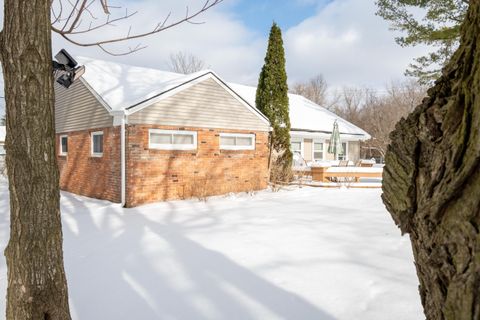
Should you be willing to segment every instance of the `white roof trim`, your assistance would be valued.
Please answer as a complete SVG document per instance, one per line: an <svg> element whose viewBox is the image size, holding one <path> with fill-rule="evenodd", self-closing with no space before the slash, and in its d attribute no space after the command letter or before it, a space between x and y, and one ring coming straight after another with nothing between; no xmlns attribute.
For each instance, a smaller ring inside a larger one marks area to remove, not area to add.
<svg viewBox="0 0 480 320"><path fill-rule="evenodd" d="M81 77L80 78L81 83L85 85L85 86L92 94L103 107L110 113L112 112L112 109L102 98L88 83L86 80Z"/></svg>
<svg viewBox="0 0 480 320"><path fill-rule="evenodd" d="M251 112L255 114L259 119L267 125L270 126L270 122L268 120L261 112L254 108L248 103L239 95L229 87L212 71L208 71L206 74L201 75L196 78L180 84L174 88L168 90L160 93L155 96L137 104L138 105L131 106L125 109L126 114L130 115L137 112L142 110L158 102L168 98L174 95L208 79L212 79L218 84L239 102L246 108Z"/></svg>
<svg viewBox="0 0 480 320"><path fill-rule="evenodd" d="M326 140L330 139L331 135L331 132L316 132L312 131L292 130L294 131L290 131L290 136L293 138L322 139ZM340 133L341 140L348 141L365 141L371 139L371 136L368 134L358 134Z"/></svg>
<svg viewBox="0 0 480 320"><path fill-rule="evenodd" d="M215 81L223 88L228 92L238 101L245 107L250 111L252 112L258 117L266 124L270 127L270 122L266 116L264 115L257 109L252 106L237 93L232 89L225 83L214 73L211 73L214 75L213 80Z"/></svg>
<svg viewBox="0 0 480 320"><path fill-rule="evenodd" d="M142 110L158 102L170 97L199 83L207 79L209 74L203 74L194 79L192 79L186 82L181 83L175 87L159 93L152 97L144 99L145 100L131 106L129 106L124 109L126 114L130 115L137 112Z"/></svg>

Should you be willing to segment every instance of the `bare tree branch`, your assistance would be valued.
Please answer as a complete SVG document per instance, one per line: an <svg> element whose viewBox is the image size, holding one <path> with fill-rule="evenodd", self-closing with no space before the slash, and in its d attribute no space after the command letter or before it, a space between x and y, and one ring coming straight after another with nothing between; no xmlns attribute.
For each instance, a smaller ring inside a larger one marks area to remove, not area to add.
<svg viewBox="0 0 480 320"><path fill-rule="evenodd" d="M52 13L54 20L52 24L52 30L57 33L69 42L79 46L86 47L97 46L102 50L112 55L123 55L138 51L147 47L139 44L125 52L119 53L115 53L105 47L106 45L146 37L169 29L185 22L193 24L202 24L203 22L191 21L212 7L224 1L225 0L206 0L201 8L191 14L188 5L184 17L171 23L167 23L171 16L171 12L167 15L163 21L158 23L152 30L146 32L136 33L132 33L131 25L126 35L111 39L107 39L93 42L85 42L74 39L75 35L87 33L91 31L97 30L107 26L115 26L114 23L120 21L125 20L135 15L138 12L129 13L126 9L125 15L111 19L110 16L110 8L119 8L108 5L108 0L97 0L99 1L104 13L107 15L105 22L95 25L90 22L89 27L82 29L78 28L82 25L82 16L85 12L89 13L92 19L96 19L89 8L96 0L77 0L75 3L69 2L72 8L62 27L60 28L53 25L62 20L61 13ZM59 0L62 9L62 0Z"/></svg>

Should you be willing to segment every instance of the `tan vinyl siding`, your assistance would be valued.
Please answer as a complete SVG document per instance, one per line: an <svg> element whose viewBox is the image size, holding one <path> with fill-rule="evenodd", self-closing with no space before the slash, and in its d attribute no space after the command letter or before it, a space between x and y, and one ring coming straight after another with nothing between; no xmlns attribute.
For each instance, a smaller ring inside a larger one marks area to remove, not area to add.
<svg viewBox="0 0 480 320"><path fill-rule="evenodd" d="M360 158L360 142L358 141L349 141L348 144L348 158L350 161L357 162Z"/></svg>
<svg viewBox="0 0 480 320"><path fill-rule="evenodd" d="M57 133L84 130L96 128L100 128L113 126L113 118L104 107L95 97L81 81L76 81L71 87L67 89L55 83L55 127Z"/></svg>
<svg viewBox="0 0 480 320"><path fill-rule="evenodd" d="M311 161L313 160L312 157L313 140L311 139L304 139L304 160L307 161Z"/></svg>
<svg viewBox="0 0 480 320"><path fill-rule="evenodd" d="M165 99L143 109L129 116L128 120L130 124L140 124L161 125L215 128L268 131L270 126L263 121L255 114L240 102L220 85L212 79L208 79Z"/></svg>

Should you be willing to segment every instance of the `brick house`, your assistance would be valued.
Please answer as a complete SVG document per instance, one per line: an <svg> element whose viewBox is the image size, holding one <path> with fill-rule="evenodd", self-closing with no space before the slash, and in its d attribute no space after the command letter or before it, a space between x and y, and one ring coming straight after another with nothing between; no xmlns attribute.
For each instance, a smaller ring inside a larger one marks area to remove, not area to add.
<svg viewBox="0 0 480 320"><path fill-rule="evenodd" d="M360 158L361 150L361 141L369 140L372 137L364 130L300 95L289 93L289 112L291 124L290 136L291 138L291 149L293 153L300 156L300 162L306 162L308 165L316 162L335 162L335 160L349 160L353 163L357 162ZM334 121L337 121L339 128L343 152L335 155L327 152L333 127ZM256 88L237 84L231 84L231 88L243 97L248 103L255 104Z"/></svg>
<svg viewBox="0 0 480 320"><path fill-rule="evenodd" d="M67 90L56 83L55 120L61 189L78 194L120 203L129 207L157 201L214 195L262 189L266 188L268 179L268 136L271 125L262 114L233 90L212 71L203 71L188 75L184 75L96 60L80 58L79 63L86 65L86 73Z"/></svg>

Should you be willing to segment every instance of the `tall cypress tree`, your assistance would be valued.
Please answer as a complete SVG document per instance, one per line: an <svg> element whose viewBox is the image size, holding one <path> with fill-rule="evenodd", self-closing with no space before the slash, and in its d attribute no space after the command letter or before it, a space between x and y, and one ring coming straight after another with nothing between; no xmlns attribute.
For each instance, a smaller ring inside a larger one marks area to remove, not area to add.
<svg viewBox="0 0 480 320"><path fill-rule="evenodd" d="M256 96L256 107L270 120L273 130L270 140L270 145L274 154L273 162L274 168L281 170L284 179L289 174L292 163L292 154L290 150L290 126L287 77L285 67L285 56L281 31L275 22L274 22L271 28L266 56L264 62L259 78Z"/></svg>

